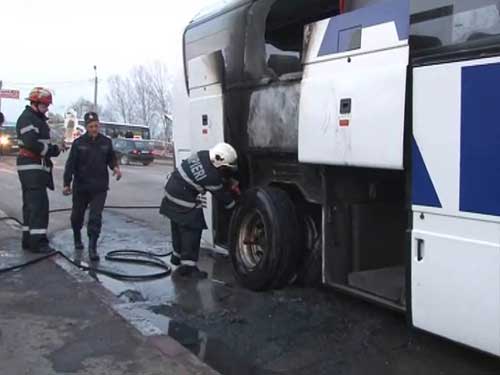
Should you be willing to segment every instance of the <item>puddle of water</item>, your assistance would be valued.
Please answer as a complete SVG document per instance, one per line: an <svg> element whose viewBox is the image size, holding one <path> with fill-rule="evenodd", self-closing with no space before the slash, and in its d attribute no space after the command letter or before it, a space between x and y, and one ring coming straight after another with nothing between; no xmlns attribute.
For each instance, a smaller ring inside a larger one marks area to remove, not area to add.
<svg viewBox="0 0 500 375"><path fill-rule="evenodd" d="M259 368L253 363L251 358L246 358L241 354L236 352L228 346L221 340L212 337L203 332L178 321L173 320L169 320L168 329L167 334L181 344L208 365L222 374L227 375L269 375L278 373Z"/></svg>
<svg viewBox="0 0 500 375"><path fill-rule="evenodd" d="M130 322L145 336L168 335L177 341L201 360L217 371L224 375L270 375L279 373L259 368L259 367L253 363L253 358L248 358L232 349L221 340L213 337L204 332L177 320L173 319L162 313L156 312L159 306L153 306L148 303L131 303L114 306L117 310L126 320Z"/></svg>

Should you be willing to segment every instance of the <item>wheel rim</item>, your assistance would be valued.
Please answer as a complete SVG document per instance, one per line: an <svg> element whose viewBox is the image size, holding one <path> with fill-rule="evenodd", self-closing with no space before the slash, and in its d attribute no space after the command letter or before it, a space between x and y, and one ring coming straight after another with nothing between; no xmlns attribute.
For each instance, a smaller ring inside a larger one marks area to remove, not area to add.
<svg viewBox="0 0 500 375"><path fill-rule="evenodd" d="M128 157L124 155L123 155L121 159L122 164L128 164Z"/></svg>
<svg viewBox="0 0 500 375"><path fill-rule="evenodd" d="M243 217L244 218L240 227L238 242L238 254L244 266L249 270L255 269L261 262L266 252L267 242L267 236L263 216L256 210Z"/></svg>

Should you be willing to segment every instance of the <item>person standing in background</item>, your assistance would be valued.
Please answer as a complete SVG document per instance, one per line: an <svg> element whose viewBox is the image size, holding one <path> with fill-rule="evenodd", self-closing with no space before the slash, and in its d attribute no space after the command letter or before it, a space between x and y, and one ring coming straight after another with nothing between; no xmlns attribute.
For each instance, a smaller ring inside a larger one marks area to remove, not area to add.
<svg viewBox="0 0 500 375"><path fill-rule="evenodd" d="M65 166L63 194L68 195L73 194L73 204L71 218L75 249L80 251L84 248L81 237L81 230L83 226L85 211L90 208L87 230L89 241L89 257L91 261L98 261L100 258L97 251L97 242L101 232L102 222L102 215L109 187L109 177L108 168L112 170L118 181L122 176L113 148L111 139L101 134L98 115L94 112L89 112L84 115L84 120L86 128L86 133L74 141L70 154Z"/></svg>

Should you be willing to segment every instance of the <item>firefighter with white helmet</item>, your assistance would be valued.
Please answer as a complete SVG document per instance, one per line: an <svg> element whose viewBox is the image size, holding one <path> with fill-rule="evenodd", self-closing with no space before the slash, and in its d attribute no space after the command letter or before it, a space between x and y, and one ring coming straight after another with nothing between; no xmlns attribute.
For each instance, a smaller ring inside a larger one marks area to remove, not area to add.
<svg viewBox="0 0 500 375"><path fill-rule="evenodd" d="M219 143L210 150L200 151L183 161L180 166L170 176L165 187L165 196L161 204L160 213L171 220L173 251L171 259L172 264L180 266L177 271L178 275L199 279L207 278L207 273L199 270L197 264L199 254L202 231L207 228L199 195L210 191L215 198L223 203L226 209L232 209L236 204L232 192L237 194L238 190L235 183L229 188L225 185L223 177L225 169L236 169L237 154L234 148L226 143Z"/></svg>
<svg viewBox="0 0 500 375"><path fill-rule="evenodd" d="M49 205L47 188L54 190L51 157L57 157L64 147L52 144L46 114L52 102L52 95L50 91L41 87L35 87L30 93L27 99L30 103L25 109L17 121L16 131L20 149L17 159L17 169L22 188L23 210L23 230L22 245L23 249L35 252L50 252L54 250L48 244L47 231L49 217Z"/></svg>

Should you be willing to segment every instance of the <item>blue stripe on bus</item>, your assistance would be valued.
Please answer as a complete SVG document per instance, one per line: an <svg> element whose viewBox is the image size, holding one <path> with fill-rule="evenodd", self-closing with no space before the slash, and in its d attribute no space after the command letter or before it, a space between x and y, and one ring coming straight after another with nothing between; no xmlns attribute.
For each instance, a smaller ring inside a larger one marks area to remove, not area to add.
<svg viewBox="0 0 500 375"><path fill-rule="evenodd" d="M339 52L339 32L350 29L360 27L365 28L390 22L395 22L399 38L399 40L406 40L409 36L409 21L410 15L409 0L390 0L375 5L366 7L331 18L328 25L327 29L318 54L319 57Z"/></svg>
<svg viewBox="0 0 500 375"><path fill-rule="evenodd" d="M439 198L429 173L424 161L416 140L413 137L412 142L412 201L414 205L427 206L441 208L442 206Z"/></svg>
<svg viewBox="0 0 500 375"><path fill-rule="evenodd" d="M462 96L461 129L460 186L460 211L500 216L500 63L467 67L462 68Z"/></svg>

